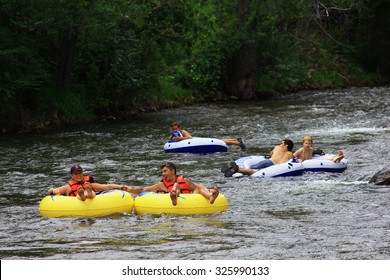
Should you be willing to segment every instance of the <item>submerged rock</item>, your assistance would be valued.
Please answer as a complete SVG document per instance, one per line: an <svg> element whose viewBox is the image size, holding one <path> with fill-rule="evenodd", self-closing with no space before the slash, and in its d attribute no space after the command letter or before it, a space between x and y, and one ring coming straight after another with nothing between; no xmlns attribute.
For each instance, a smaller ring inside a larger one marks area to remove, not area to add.
<svg viewBox="0 0 390 280"><path fill-rule="evenodd" d="M376 185L390 185L390 170L387 168L383 168L383 169L379 171L370 179L369 183L372 183Z"/></svg>

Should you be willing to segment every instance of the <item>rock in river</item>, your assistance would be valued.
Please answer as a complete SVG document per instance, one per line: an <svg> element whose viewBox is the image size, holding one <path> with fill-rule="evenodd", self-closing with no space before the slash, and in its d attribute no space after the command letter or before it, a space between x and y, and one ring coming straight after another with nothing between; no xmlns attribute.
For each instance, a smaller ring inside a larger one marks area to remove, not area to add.
<svg viewBox="0 0 390 280"><path fill-rule="evenodd" d="M373 183L376 185L390 185L390 170L387 168L383 168L383 169L379 171L370 179L369 183Z"/></svg>

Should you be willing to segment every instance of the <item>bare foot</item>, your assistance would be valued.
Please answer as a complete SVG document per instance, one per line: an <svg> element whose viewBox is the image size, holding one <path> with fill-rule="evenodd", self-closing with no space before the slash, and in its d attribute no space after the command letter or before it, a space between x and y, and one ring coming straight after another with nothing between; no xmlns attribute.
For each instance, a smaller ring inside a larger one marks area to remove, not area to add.
<svg viewBox="0 0 390 280"><path fill-rule="evenodd" d="M82 201L85 201L86 197L84 191L86 190L82 187L83 186L79 187L77 191L78 195Z"/></svg>
<svg viewBox="0 0 390 280"><path fill-rule="evenodd" d="M177 198L176 191L171 191L170 193L170 197L172 201L172 203L175 207L177 203Z"/></svg>
<svg viewBox="0 0 390 280"><path fill-rule="evenodd" d="M214 189L210 198L210 204L213 204L216 198L218 197L219 193L219 189L216 187L214 187Z"/></svg>
<svg viewBox="0 0 390 280"><path fill-rule="evenodd" d="M85 188L87 192L87 198L93 198L94 196L93 195L92 188L90 186L86 186L86 188Z"/></svg>
<svg viewBox="0 0 390 280"><path fill-rule="evenodd" d="M340 162L344 157L344 155L342 151L340 149L338 152L338 156L333 159L333 162L337 163L335 162Z"/></svg>

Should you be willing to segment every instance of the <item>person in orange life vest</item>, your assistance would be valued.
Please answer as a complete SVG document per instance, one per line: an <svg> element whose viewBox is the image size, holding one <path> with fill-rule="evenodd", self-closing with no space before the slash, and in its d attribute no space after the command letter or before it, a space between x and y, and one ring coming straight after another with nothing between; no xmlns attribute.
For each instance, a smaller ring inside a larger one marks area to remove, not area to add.
<svg viewBox="0 0 390 280"><path fill-rule="evenodd" d="M139 188L131 188L127 186L123 189L133 194L138 194L145 191L158 192L160 191L169 193L173 204L175 207L177 203L177 197L182 193L188 193L201 194L210 201L212 205L219 194L219 191L217 187L214 187L214 189L208 189L203 183L195 184L190 180L176 174L176 167L171 161L161 166L162 178L160 182L150 186Z"/></svg>
<svg viewBox="0 0 390 280"><path fill-rule="evenodd" d="M169 142L177 142L182 140L191 139L192 135L188 132L185 130L181 128L181 126L180 122L176 121L171 124L172 133L168 141ZM238 139L220 139L227 145L236 145L240 146L242 150L243 150L247 149L241 138L236 138Z"/></svg>
<svg viewBox="0 0 390 280"><path fill-rule="evenodd" d="M72 178L67 184L56 188L52 188L48 190L48 195L58 195L75 196L80 200L84 201L88 198L94 198L97 190L99 192L102 191L114 189L120 189L124 190L127 186L123 185L113 184L100 184L94 182L92 176L84 176L82 167L79 165L73 165L70 170L70 174Z"/></svg>

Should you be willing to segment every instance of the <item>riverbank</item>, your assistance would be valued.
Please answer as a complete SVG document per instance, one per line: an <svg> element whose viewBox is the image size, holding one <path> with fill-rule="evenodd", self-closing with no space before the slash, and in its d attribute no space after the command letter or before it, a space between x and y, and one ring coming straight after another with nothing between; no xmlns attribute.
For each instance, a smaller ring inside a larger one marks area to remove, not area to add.
<svg viewBox="0 0 390 280"><path fill-rule="evenodd" d="M21 118L21 126L18 126L9 121L9 126L1 129L2 134L17 134L40 133L59 130L79 125L96 124L107 122L124 121L128 121L148 112L158 112L167 109L177 108L182 106L189 105L207 103L216 103L224 101L236 102L240 102L239 98L235 96L227 96L220 93L216 93L207 97L201 96L194 98L186 96L179 98L161 100L152 104L148 103L147 101L141 102L138 101L136 105L116 112L99 111L87 117L79 117L72 120L62 120L58 113L51 113L47 118L35 118L27 112L23 112ZM347 84L335 86L331 84L326 84L318 85L306 83L298 87L290 87L283 92L275 91L259 92L256 96L256 100L268 99L269 98L303 90L316 90L371 86L374 87L384 85L384 81L378 81L373 79L364 81L349 80Z"/></svg>

